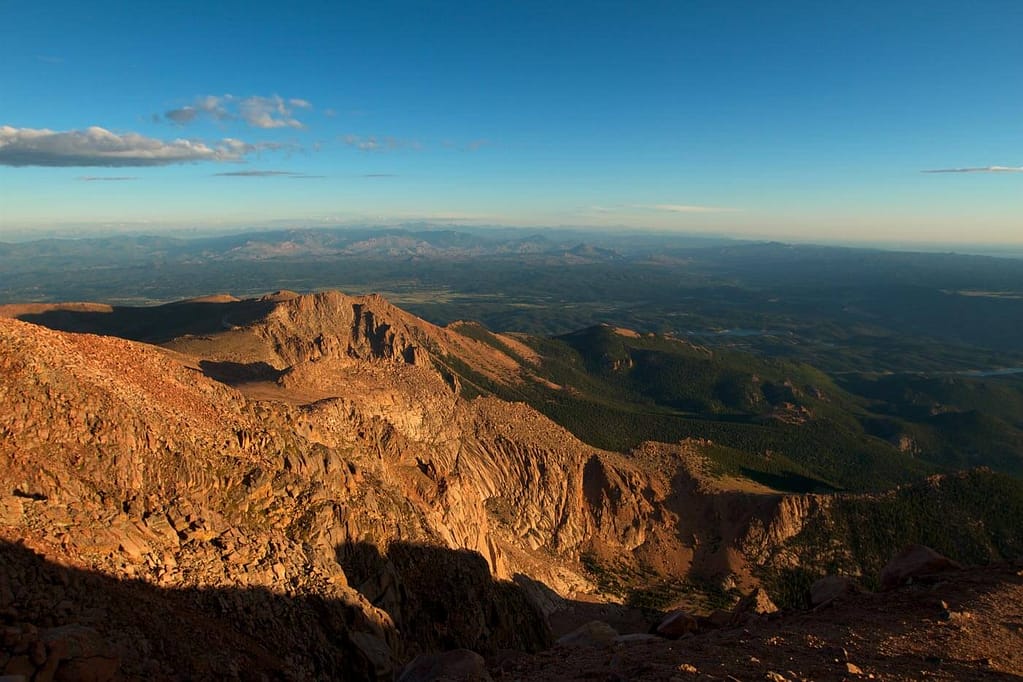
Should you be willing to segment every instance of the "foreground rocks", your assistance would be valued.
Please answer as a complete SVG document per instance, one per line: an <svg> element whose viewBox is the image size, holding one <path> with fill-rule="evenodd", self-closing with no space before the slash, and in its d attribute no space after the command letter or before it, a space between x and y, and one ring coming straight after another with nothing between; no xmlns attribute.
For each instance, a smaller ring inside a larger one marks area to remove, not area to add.
<svg viewBox="0 0 1023 682"><path fill-rule="evenodd" d="M667 615L658 625L656 629L657 634L669 638L677 638L689 633L696 632L699 628L699 621L685 610L677 610Z"/></svg>
<svg viewBox="0 0 1023 682"><path fill-rule="evenodd" d="M119 678L120 661L96 630L81 625L67 625L41 630L29 624L11 624L3 629L3 646L0 655L0 672L15 679L20 675L25 680L34 680L40 682L75 680L95 682L108 682Z"/></svg>
<svg viewBox="0 0 1023 682"><path fill-rule="evenodd" d="M1018 680L1023 671L1023 600L1023 565L1003 565L944 572L941 582L907 585L880 593L848 593L828 608L781 612L770 617L752 620L743 625L703 630L680 639L640 640L608 650L563 646L515 661L502 668L506 678L550 682L561 680L626 679L633 681L696 680L891 680L905 682L924 680Z"/></svg>
<svg viewBox="0 0 1023 682"><path fill-rule="evenodd" d="M474 652L466 649L457 649L442 653L421 655L408 664L398 679L398 682L433 682L441 680L448 680L452 682L492 682L484 659Z"/></svg>
<svg viewBox="0 0 1023 682"><path fill-rule="evenodd" d="M906 547L888 562L880 573L880 582L882 589L891 589L914 579L926 577L961 568L959 564L923 545L915 544Z"/></svg>
<svg viewBox="0 0 1023 682"><path fill-rule="evenodd" d="M601 648L612 644L619 636L619 632L606 623L599 621L590 621L571 632L559 638L556 643L561 646Z"/></svg>
<svg viewBox="0 0 1023 682"><path fill-rule="evenodd" d="M826 576L817 580L811 585L809 596L811 606L818 607L826 605L846 595L862 592L862 588L852 579L846 576Z"/></svg>

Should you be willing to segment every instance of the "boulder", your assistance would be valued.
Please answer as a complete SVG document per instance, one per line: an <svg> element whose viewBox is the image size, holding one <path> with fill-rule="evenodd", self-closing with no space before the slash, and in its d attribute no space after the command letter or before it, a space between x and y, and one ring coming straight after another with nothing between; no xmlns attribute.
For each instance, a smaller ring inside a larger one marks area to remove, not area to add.
<svg viewBox="0 0 1023 682"><path fill-rule="evenodd" d="M366 658L379 677L392 678L394 669L392 654L391 650L383 639L372 634L364 632L354 632L349 635L350 640Z"/></svg>
<svg viewBox="0 0 1023 682"><path fill-rule="evenodd" d="M890 560L882 570L880 574L880 582L882 590L889 590L904 584L914 578L931 575L947 571L960 569L961 565L940 554L927 546L919 544L914 544L906 547Z"/></svg>
<svg viewBox="0 0 1023 682"><path fill-rule="evenodd" d="M769 614L777 612L778 608L763 589L758 587L748 595L742 598L736 605L732 611L729 624L734 625L742 624L755 617Z"/></svg>
<svg viewBox="0 0 1023 682"><path fill-rule="evenodd" d="M583 625L558 639L556 644L564 646L600 648L613 643L620 634L606 622L594 620Z"/></svg>
<svg viewBox="0 0 1023 682"><path fill-rule="evenodd" d="M630 644L661 640L661 638L651 634L643 633L631 633L618 636L614 640L614 644Z"/></svg>
<svg viewBox="0 0 1023 682"><path fill-rule="evenodd" d="M468 649L458 649L447 652L419 655L406 666L399 677L397 682L427 682L442 681L459 682L490 682L492 678L487 671L485 661L482 656Z"/></svg>
<svg viewBox="0 0 1023 682"><path fill-rule="evenodd" d="M657 634L673 639L689 633L694 632L698 629L698 622L696 618L684 610L677 610L668 614L661 622L656 629Z"/></svg>
<svg viewBox="0 0 1023 682"><path fill-rule="evenodd" d="M810 603L815 607L829 603L844 595L856 593L863 591L850 577L833 575L820 578L810 586Z"/></svg>
<svg viewBox="0 0 1023 682"><path fill-rule="evenodd" d="M41 631L41 639L45 642L49 658L59 662L53 679L57 681L102 682L118 679L120 664L120 659L111 653L105 641L95 629L79 625L66 625ZM48 659L47 664L53 662Z"/></svg>
<svg viewBox="0 0 1023 682"><path fill-rule="evenodd" d="M699 623L702 628L720 628L728 626L732 616L732 612L722 609L716 609L708 616L699 618Z"/></svg>

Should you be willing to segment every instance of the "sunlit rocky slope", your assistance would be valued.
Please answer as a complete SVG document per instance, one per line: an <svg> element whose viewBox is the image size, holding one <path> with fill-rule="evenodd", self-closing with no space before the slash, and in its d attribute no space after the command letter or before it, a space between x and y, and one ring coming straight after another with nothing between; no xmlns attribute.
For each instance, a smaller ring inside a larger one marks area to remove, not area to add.
<svg viewBox="0 0 1023 682"><path fill-rule="evenodd" d="M536 350L515 336L496 336L498 344L424 322L375 297L280 292L260 299L206 298L153 309L115 309L87 305L3 308L0 325L0 531L3 541L0 604L10 630L5 666L34 675L115 670L128 678L335 677L389 679L417 654L465 647L485 656L546 649L556 631L579 623L601 603L622 604L607 612L624 621L656 617L637 608L679 606L708 614L763 585L795 602L813 577L836 568L853 575L874 571L889 546L866 541L861 531L899 511L899 494L918 500L913 488L883 496L794 495L713 468L704 454L714 444L703 440L643 444L626 452L604 451L585 444L524 402L508 402L463 384L481 377L504 388L543 380ZM971 506L1001 499L1018 506L1018 488L1000 479L993 498L975 495L991 475L984 472L921 484L936 505L981 524L947 536L973 556L999 560L1020 549L1013 525L987 527ZM934 531L934 518L920 516L902 542ZM1022 518L1013 506L1003 518Z"/></svg>

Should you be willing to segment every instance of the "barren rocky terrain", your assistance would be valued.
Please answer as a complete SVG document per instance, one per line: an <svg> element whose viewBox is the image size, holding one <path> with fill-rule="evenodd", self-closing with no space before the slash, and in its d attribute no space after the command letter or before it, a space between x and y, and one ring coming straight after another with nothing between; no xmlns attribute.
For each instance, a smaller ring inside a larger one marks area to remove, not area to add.
<svg viewBox="0 0 1023 682"><path fill-rule="evenodd" d="M464 391L465 372L511 388L536 372L535 351L513 335L499 335L499 346L415 318L378 297L280 292L257 299L209 298L137 312L83 305L5 306L0 312L0 612L4 625L0 671L30 679L437 679L443 676L508 679L715 679L836 679L848 677L965 679L1020 672L1020 578L1011 566L941 574L885 593L845 595L815 610L777 613L763 589L785 590L809 601L809 583L838 566L852 579L876 588L879 558L837 536L829 545L820 543L821 529L848 525L847 506L883 504L884 496L795 495L713 469L703 453L714 443L693 438L614 452L587 445L528 405ZM919 484L954 515L965 478L952 475ZM693 624L672 641L650 633L670 611L683 608ZM1012 543L981 528L987 558L1003 561ZM423 656L465 649L445 660Z"/></svg>

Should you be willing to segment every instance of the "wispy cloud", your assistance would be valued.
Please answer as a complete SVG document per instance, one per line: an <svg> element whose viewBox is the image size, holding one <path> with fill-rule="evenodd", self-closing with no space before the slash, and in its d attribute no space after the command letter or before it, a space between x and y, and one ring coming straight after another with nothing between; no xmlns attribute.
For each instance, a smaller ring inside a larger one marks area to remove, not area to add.
<svg viewBox="0 0 1023 682"><path fill-rule="evenodd" d="M37 61L48 64L63 64L65 60L61 57L50 55L36 55L35 58Z"/></svg>
<svg viewBox="0 0 1023 682"><path fill-rule="evenodd" d="M733 212L741 210L736 208L712 206L700 205L678 204L655 204L653 205L633 205L633 208L673 213L706 213Z"/></svg>
<svg viewBox="0 0 1023 682"><path fill-rule="evenodd" d="M729 212L735 212L743 210L738 208L704 205L682 204L629 204L625 205L599 205L589 206L586 210L592 213L608 214L644 211L691 214Z"/></svg>
<svg viewBox="0 0 1023 682"><path fill-rule="evenodd" d="M440 146L445 149L452 150L475 152L485 147L491 146L493 143L490 139L481 138L465 142L460 142L450 139L445 139L440 142Z"/></svg>
<svg viewBox="0 0 1023 682"><path fill-rule="evenodd" d="M363 136L348 134L340 139L343 143L358 150L368 152L382 152L404 150L411 150L418 151L423 148L423 144L416 140L404 140L392 137Z"/></svg>
<svg viewBox="0 0 1023 682"><path fill-rule="evenodd" d="M256 151L282 148L278 143L249 144L240 140L228 138L209 144L199 140L177 139L166 141L133 133L117 134L96 125L82 130L58 131L0 126L0 165L11 166L88 167L113 167L158 166L205 161L237 161Z"/></svg>
<svg viewBox="0 0 1023 682"><path fill-rule="evenodd" d="M297 119L294 113L295 109L310 110L314 107L308 100L297 98L284 99L278 95L241 97L226 95L207 95L198 97L190 104L164 112L162 118L182 126L192 123L201 118L206 118L218 121L241 121L255 128L268 129L289 127L298 129L306 127L304 123Z"/></svg>
<svg viewBox="0 0 1023 682"><path fill-rule="evenodd" d="M131 181L139 179L138 176L79 176L76 180L87 182L118 181Z"/></svg>
<svg viewBox="0 0 1023 682"><path fill-rule="evenodd" d="M321 178L326 177L321 175L312 175L296 172L272 170L248 170L244 171L223 172L212 174L216 177L241 177L252 178L283 177L301 179Z"/></svg>
<svg viewBox="0 0 1023 682"><path fill-rule="evenodd" d="M942 173L1023 173L1023 167L997 166L988 166L986 167L976 167L956 168L934 169L923 170L920 172L929 174Z"/></svg>
<svg viewBox="0 0 1023 682"><path fill-rule="evenodd" d="M367 178L389 178L398 177L397 174L385 173L365 173L360 177Z"/></svg>

